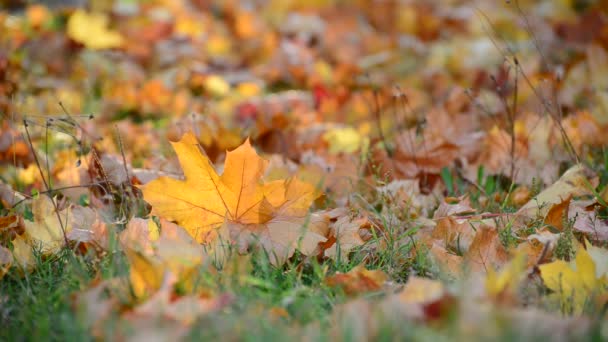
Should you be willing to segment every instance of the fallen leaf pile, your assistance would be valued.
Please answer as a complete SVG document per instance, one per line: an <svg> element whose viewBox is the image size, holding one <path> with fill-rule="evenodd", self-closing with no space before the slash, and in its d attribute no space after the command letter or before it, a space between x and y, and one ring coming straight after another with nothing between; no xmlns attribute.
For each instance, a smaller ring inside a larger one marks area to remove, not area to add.
<svg viewBox="0 0 608 342"><path fill-rule="evenodd" d="M212 337L240 340L254 327L281 326L281 338L359 340L460 337L482 339L509 337L575 339L592 336L607 340L608 265L608 134L608 7L600 1L340 1L336 0L246 1L89 1L85 7L69 0L27 5L22 1L0 1L0 290L0 324L17 328L21 316L15 288L70 265L78 265L84 281L68 283L69 295L60 299L94 339L179 339Z"/></svg>

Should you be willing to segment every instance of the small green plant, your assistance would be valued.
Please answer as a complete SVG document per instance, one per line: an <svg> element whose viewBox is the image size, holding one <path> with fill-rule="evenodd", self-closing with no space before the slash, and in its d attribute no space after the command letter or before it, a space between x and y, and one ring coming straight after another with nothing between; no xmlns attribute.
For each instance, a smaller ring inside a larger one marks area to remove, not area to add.
<svg viewBox="0 0 608 342"><path fill-rule="evenodd" d="M555 256L559 259L566 260L570 260L574 257L575 253L574 243L575 239L572 229L572 225L568 225L560 235L557 242L555 250Z"/></svg>
<svg viewBox="0 0 608 342"><path fill-rule="evenodd" d="M514 234L512 228L513 221L508 221L504 228L500 229L499 232L499 238L501 243L506 249L510 249L512 247L517 246L519 242L517 238Z"/></svg>

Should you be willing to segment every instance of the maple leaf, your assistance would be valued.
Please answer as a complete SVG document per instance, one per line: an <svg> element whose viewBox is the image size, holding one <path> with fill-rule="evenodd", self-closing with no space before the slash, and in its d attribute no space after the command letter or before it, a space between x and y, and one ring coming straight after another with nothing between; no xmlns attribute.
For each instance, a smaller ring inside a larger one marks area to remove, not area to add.
<svg viewBox="0 0 608 342"><path fill-rule="evenodd" d="M559 203L554 204L548 211L544 220L544 223L549 226L560 231L564 231L564 219L568 217L568 213L572 196L569 196Z"/></svg>
<svg viewBox="0 0 608 342"><path fill-rule="evenodd" d="M587 207L582 205L585 204L578 202L573 206L568 214L568 218L570 219L574 218L574 223L572 228L577 231L587 234L588 237L593 240L604 241L608 241L608 221L597 213L592 206Z"/></svg>
<svg viewBox="0 0 608 342"><path fill-rule="evenodd" d="M376 150L375 158L384 164L388 171L393 172L396 178L402 179L413 178L422 173L439 174L442 168L450 165L455 159L473 156L479 149L479 141L484 133L476 132L475 125L466 115L455 113L451 114L444 108L435 108L426 115L428 123L421 140L413 139L416 135L415 129L404 131L395 137L395 149L393 157L389 157L385 150L381 149ZM462 92L456 89L455 93Z"/></svg>
<svg viewBox="0 0 608 342"><path fill-rule="evenodd" d="M608 286L608 276L605 274L597 274L596 270L598 266L588 251L579 246L575 261L569 263L562 260L557 260L551 263L545 264L539 266L541 276L545 285L554 292L552 296L560 302L564 311L576 314L582 313L585 306L595 296L606 293ZM597 254L597 250L593 250L593 254Z"/></svg>
<svg viewBox="0 0 608 342"><path fill-rule="evenodd" d="M130 269L129 278L133 294L137 298L142 298L158 291L161 287L163 280L167 275L166 271L162 264L159 260L148 256L137 250L125 249L125 253L130 265Z"/></svg>
<svg viewBox="0 0 608 342"><path fill-rule="evenodd" d="M430 259L437 267L441 271L453 277L460 277L463 273L463 260L462 256L449 252L446 248L437 243L433 243L428 250Z"/></svg>
<svg viewBox="0 0 608 342"><path fill-rule="evenodd" d="M326 283L331 287L341 287L347 295L356 295L368 292L381 290L384 283L390 279L382 270L368 270L363 265L359 265L346 273L338 273L326 279Z"/></svg>
<svg viewBox="0 0 608 342"><path fill-rule="evenodd" d="M231 239L243 246L251 244L254 238L260 239L261 245L272 256L271 261L277 265L287 257L291 256L297 246L305 254L311 254L319 242L325 241L326 234L322 219L309 220L307 216L310 205L320 195L312 185L302 182L295 178L265 182L262 179L269 162L260 158L250 144L248 140L236 149L227 153L223 175L218 174L209 160L201 151L196 137L190 133L186 133L179 142L172 143L185 175L185 180L179 180L167 177L161 177L147 184L143 189L144 199L153 206L153 213L175 222L186 229L199 243L211 242L217 238L217 229L225 224Z"/></svg>
<svg viewBox="0 0 608 342"><path fill-rule="evenodd" d="M475 236L468 249L464 255L464 259L469 265L473 271L486 271L494 266L501 266L508 262L509 257L508 253L502 244L499 237L499 232L497 228L490 225L483 224L478 227Z"/></svg>
<svg viewBox="0 0 608 342"><path fill-rule="evenodd" d="M131 287L136 298L142 298L154 293L160 289L164 281L170 281L174 283L179 283L182 288L194 288L194 282L192 278L195 271L203 262L203 248L193 240L191 236L181 227L162 218L159 226L151 219L134 218L129 223L124 231L119 235L119 240L130 264L130 279Z"/></svg>
<svg viewBox="0 0 608 342"><path fill-rule="evenodd" d="M70 232L72 228L69 218L71 215L71 208L67 208L57 213L52 200L46 196L40 196L32 202L32 210L34 217L34 222L25 221L25 232L33 244L40 244L41 252L45 255L51 254L57 252L61 247L65 245L66 239L64 235Z"/></svg>
<svg viewBox="0 0 608 342"><path fill-rule="evenodd" d="M124 40L120 33L107 29L108 19L106 15L99 13L88 13L82 10L77 10L69 18L67 26L67 33L70 38L77 42L84 44L87 48L94 49L103 49L114 48L122 46Z"/></svg>
<svg viewBox="0 0 608 342"><path fill-rule="evenodd" d="M517 297L517 289L525 275L526 265L525 253L521 251L516 254L514 258L498 272L491 268L487 269L487 275L485 281L485 289L488 296L492 297L504 302L511 300L515 300Z"/></svg>
<svg viewBox="0 0 608 342"><path fill-rule="evenodd" d="M304 255L311 255L318 251L318 244L326 240L328 221L326 217L314 213L309 217L286 216L280 214L269 221L262 224L244 225L236 223L227 222L225 226L227 228L231 240L236 241L240 251L245 251L251 246L259 245L267 252L270 262L274 265L282 265L287 259L293 255L296 249L300 250Z"/></svg>

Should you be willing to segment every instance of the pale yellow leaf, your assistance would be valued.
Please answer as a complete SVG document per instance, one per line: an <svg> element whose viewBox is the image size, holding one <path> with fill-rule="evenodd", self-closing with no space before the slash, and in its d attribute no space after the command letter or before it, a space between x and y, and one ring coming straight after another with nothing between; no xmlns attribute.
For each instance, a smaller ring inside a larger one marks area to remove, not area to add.
<svg viewBox="0 0 608 342"><path fill-rule="evenodd" d="M53 202L48 196L40 196L32 202L32 210L34 217L34 222L25 221L25 226L26 234L34 247L39 247L42 254L46 255L51 254L56 252L65 245L66 238L63 234L68 234L71 230L71 209L67 208L59 212L56 212Z"/></svg>

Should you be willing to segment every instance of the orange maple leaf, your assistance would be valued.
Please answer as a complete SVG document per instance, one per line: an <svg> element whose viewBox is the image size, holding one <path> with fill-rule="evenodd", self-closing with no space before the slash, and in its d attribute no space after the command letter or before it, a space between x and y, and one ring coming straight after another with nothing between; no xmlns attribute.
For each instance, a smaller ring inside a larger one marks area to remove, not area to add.
<svg viewBox="0 0 608 342"><path fill-rule="evenodd" d="M147 184L143 189L144 199L153 206L153 213L173 221L184 227L199 243L212 242L217 236L217 230L223 226L227 229L231 240L239 242L241 246L259 242L271 257L271 261L279 265L298 248L305 254L309 254L316 250L318 242L325 241L326 227L323 220L307 219L310 206L319 194L312 185L302 182L295 178L266 182L262 179L269 162L260 158L250 144L248 140L236 149L227 153L223 174L219 175L209 160L201 151L199 143L193 134L187 132L180 141L172 143L185 175L185 180L179 180L167 177L161 177Z"/></svg>

